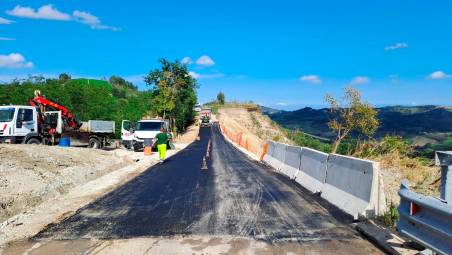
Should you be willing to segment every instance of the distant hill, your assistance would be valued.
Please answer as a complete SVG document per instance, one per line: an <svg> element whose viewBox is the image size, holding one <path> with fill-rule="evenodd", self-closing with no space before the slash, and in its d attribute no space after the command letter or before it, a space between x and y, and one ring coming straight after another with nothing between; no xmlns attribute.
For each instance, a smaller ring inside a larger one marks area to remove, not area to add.
<svg viewBox="0 0 452 255"><path fill-rule="evenodd" d="M260 106L261 110L261 113L266 114L275 114L280 113L285 111L281 110L280 110L268 107L262 106Z"/></svg>
<svg viewBox="0 0 452 255"><path fill-rule="evenodd" d="M430 133L443 133L452 132L452 108L446 107L428 105L424 106L415 106L411 107L403 106L392 106L377 108L380 125L375 136L380 137L389 134L399 135L404 137L409 138ZM328 129L327 122L329 121L328 114L328 109L315 109L307 107L294 111L271 111L263 112L276 122L285 127L293 129L298 128L309 134L325 137L334 137L334 134Z"/></svg>

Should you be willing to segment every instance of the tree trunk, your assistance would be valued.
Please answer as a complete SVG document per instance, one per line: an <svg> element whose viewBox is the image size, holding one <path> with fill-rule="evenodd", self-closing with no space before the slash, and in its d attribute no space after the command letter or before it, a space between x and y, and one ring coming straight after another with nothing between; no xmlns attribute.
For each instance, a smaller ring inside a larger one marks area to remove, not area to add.
<svg viewBox="0 0 452 255"><path fill-rule="evenodd" d="M336 153L338 148L340 144L342 139L340 138L336 138L336 139L333 144L332 147L331 153Z"/></svg>

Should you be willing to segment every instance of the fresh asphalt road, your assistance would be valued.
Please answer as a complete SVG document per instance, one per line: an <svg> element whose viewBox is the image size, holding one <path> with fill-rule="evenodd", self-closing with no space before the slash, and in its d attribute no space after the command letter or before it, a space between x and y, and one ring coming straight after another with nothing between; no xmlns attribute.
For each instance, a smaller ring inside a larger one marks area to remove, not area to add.
<svg viewBox="0 0 452 255"><path fill-rule="evenodd" d="M117 239L130 238L182 236L188 235L205 236L227 236L248 237L270 243L292 242L300 245L313 244L320 246L332 241L340 243L346 254L380 254L376 248L357 234L350 226L351 221L335 208L322 201L319 197L308 192L297 184L260 163L250 159L224 139L216 125L211 128L200 128L200 139L162 164L154 166L123 186L81 209L75 214L56 225L51 225L32 239L35 240ZM211 158L208 162L208 170L200 170L202 159L205 154L209 138L212 142ZM330 253L338 253L331 249Z"/></svg>

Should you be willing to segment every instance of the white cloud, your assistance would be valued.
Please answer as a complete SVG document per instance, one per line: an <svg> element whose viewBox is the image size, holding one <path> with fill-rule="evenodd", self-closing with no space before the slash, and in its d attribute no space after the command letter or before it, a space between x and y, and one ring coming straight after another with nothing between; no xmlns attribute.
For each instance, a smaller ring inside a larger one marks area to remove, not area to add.
<svg viewBox="0 0 452 255"><path fill-rule="evenodd" d="M406 48L408 47L408 44L403 42L398 42L400 43L397 43L393 45L388 46L384 48L386 52L387 51L391 51L399 49Z"/></svg>
<svg viewBox="0 0 452 255"><path fill-rule="evenodd" d="M301 79L299 80L309 82L311 83L318 84L322 82L319 76L315 75L305 75L299 78Z"/></svg>
<svg viewBox="0 0 452 255"><path fill-rule="evenodd" d="M100 24L100 22L99 18L87 12L76 10L75 10L72 15L78 22L89 25L95 25Z"/></svg>
<svg viewBox="0 0 452 255"><path fill-rule="evenodd" d="M181 62L183 64L188 65L193 63L192 59L191 58L187 56L188 57L184 57Z"/></svg>
<svg viewBox="0 0 452 255"><path fill-rule="evenodd" d="M13 23L13 21L0 17L0 25L7 25Z"/></svg>
<svg viewBox="0 0 452 255"><path fill-rule="evenodd" d="M13 41L16 39L14 38L0 37L0 41Z"/></svg>
<svg viewBox="0 0 452 255"><path fill-rule="evenodd" d="M190 71L189 74L192 78L197 79L201 78L201 75L200 74L193 71Z"/></svg>
<svg viewBox="0 0 452 255"><path fill-rule="evenodd" d="M89 26L93 29L106 30L118 31L121 29L119 28L105 25L101 23L100 19L96 16L84 11L75 10L71 15L67 13L62 12L53 7L54 6L50 4L42 6L36 10L30 7L24 7L17 5L14 9L7 11L8 14L13 16L25 18L38 19L54 20L63 21L75 21Z"/></svg>
<svg viewBox="0 0 452 255"><path fill-rule="evenodd" d="M196 64L202 66L211 66L215 65L215 63L212 59L212 58L206 55L205 55L201 56L201 57L197 59Z"/></svg>
<svg viewBox="0 0 452 255"><path fill-rule="evenodd" d="M355 78L351 80L350 85L356 85L368 83L371 80L367 77L363 76L359 76L355 77Z"/></svg>
<svg viewBox="0 0 452 255"><path fill-rule="evenodd" d="M75 10L72 15L75 20L80 23L88 25L93 29L108 30L117 31L121 30L119 28L105 25L103 25L98 17L93 15L90 13L82 11L76 10Z"/></svg>
<svg viewBox="0 0 452 255"><path fill-rule="evenodd" d="M189 75L192 77L196 79L214 79L224 77L224 74L217 72L218 73L206 74L201 74L190 70Z"/></svg>
<svg viewBox="0 0 452 255"><path fill-rule="evenodd" d="M432 73L428 76L429 79L436 80L444 79L452 77L451 76L451 75L446 73L442 71L436 71Z"/></svg>
<svg viewBox="0 0 452 255"><path fill-rule="evenodd" d="M12 53L8 55L0 55L0 68L29 68L33 67L33 63L28 61L28 63L26 60L23 55L22 55L18 53Z"/></svg>
<svg viewBox="0 0 452 255"><path fill-rule="evenodd" d="M45 5L36 10L30 7L23 7L19 5L17 5L14 9L7 11L7 14L13 16L26 18L39 19L58 20L67 21L71 19L71 17L69 14L61 12L55 8L54 9L53 5L49 4L50 5Z"/></svg>
<svg viewBox="0 0 452 255"><path fill-rule="evenodd" d="M284 102L278 102L277 105L280 106L288 106L288 104Z"/></svg>

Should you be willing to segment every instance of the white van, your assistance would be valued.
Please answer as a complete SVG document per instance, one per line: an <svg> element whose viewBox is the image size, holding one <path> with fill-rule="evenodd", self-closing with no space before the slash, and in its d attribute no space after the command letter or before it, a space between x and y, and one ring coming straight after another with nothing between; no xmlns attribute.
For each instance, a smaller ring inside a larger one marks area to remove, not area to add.
<svg viewBox="0 0 452 255"><path fill-rule="evenodd" d="M138 121L134 126L131 121L125 120L122 121L121 136L122 143L126 148L130 149L134 149L134 151L138 151L143 149L144 139L154 139L157 134L159 133L161 128L169 132L169 124L168 120L158 119L151 119L147 120L142 120Z"/></svg>

